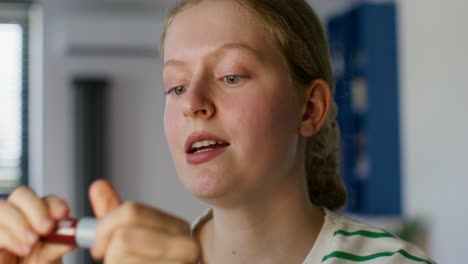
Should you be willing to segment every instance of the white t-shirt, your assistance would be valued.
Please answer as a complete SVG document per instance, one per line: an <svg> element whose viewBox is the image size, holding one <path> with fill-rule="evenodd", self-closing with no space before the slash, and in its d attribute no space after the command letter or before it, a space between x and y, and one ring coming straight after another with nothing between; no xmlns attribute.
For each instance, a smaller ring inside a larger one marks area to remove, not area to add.
<svg viewBox="0 0 468 264"><path fill-rule="evenodd" d="M302 264L349 264L353 263L372 264L437 264L415 246L387 232L369 225L351 219L326 209L324 209L325 213L325 222L312 248ZM195 234L203 225L213 217L211 209L195 222L192 229Z"/></svg>

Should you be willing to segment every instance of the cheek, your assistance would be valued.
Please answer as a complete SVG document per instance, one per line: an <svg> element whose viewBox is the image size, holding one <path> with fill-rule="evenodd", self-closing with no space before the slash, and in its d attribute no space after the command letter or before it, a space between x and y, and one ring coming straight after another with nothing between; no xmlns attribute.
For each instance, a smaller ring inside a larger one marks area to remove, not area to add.
<svg viewBox="0 0 468 264"><path fill-rule="evenodd" d="M179 140L177 139L180 137L179 132L180 134L180 129L178 129L179 125L178 115L174 106L172 105L166 104L164 115L164 129L167 142L170 150L173 155L174 155L178 145Z"/></svg>
<svg viewBox="0 0 468 264"><path fill-rule="evenodd" d="M237 135L242 138L245 147L249 148L250 152L254 155L268 155L272 154L277 155L276 152L287 151L285 148L290 148L296 138L299 124L297 116L297 104L286 94L279 92L268 97L263 95L250 96L243 99L241 105L233 106L239 109L233 117L232 123Z"/></svg>

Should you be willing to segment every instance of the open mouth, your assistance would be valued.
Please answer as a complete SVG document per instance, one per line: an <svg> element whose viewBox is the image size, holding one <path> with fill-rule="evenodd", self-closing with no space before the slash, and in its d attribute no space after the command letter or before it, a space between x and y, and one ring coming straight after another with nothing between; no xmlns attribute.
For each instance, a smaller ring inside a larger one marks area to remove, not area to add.
<svg viewBox="0 0 468 264"><path fill-rule="evenodd" d="M207 162L219 156L226 150L230 143L223 139L210 133L201 131L201 132L192 133L187 139L185 144L186 160L190 165L195 165Z"/></svg>
<svg viewBox="0 0 468 264"><path fill-rule="evenodd" d="M221 141L207 140L201 140L203 141L198 141L193 143L188 150L187 153L192 154L204 152L224 147L229 146L229 143Z"/></svg>

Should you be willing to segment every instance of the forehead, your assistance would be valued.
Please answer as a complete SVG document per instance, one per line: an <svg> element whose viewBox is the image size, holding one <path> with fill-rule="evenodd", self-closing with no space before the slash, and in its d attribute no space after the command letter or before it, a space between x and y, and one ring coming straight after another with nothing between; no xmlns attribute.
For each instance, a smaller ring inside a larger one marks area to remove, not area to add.
<svg viewBox="0 0 468 264"><path fill-rule="evenodd" d="M224 0L205 0L187 8L175 16L167 31L164 46L164 55L165 61L174 59L178 60L206 55L220 47L233 43L244 45L263 54L258 54L271 56L278 52L274 42L266 33L263 26L258 23L246 9L242 7L234 1Z"/></svg>

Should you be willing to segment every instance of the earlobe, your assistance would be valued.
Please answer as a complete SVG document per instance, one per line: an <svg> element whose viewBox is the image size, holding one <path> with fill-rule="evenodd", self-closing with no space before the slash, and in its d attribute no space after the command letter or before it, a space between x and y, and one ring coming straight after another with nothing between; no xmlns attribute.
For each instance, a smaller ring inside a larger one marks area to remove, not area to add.
<svg viewBox="0 0 468 264"><path fill-rule="evenodd" d="M300 129L300 134L305 137L309 137L311 136L321 129L327 118L330 104L331 100L331 94L329 86L327 82L321 79L316 79L305 89L304 98L304 104L302 114L301 124Z"/></svg>

